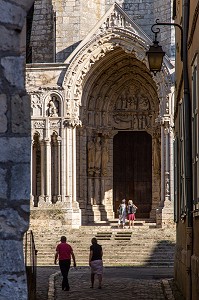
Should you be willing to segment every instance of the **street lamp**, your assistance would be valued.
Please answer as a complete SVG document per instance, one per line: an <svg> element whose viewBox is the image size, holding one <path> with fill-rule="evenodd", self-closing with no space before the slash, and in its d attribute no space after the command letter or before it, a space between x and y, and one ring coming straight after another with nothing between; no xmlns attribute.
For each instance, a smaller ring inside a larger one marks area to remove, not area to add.
<svg viewBox="0 0 199 300"><path fill-rule="evenodd" d="M162 23L158 22L159 20L160 19L156 19L156 23L151 26L151 31L155 34L155 38L153 42L153 45L150 46L148 51L146 53L148 59L150 71L156 74L156 73L160 71L162 66L163 58L165 54L165 53L162 48L163 47L159 45L159 41L157 39L157 35L160 31L160 28L157 27L157 25L175 26L181 29L181 61L182 59L182 50L183 44L182 40L183 40L182 32L182 28L180 25L173 23Z"/></svg>
<svg viewBox="0 0 199 300"><path fill-rule="evenodd" d="M155 23L151 28L151 30L154 34L155 33L155 38L153 42L153 46L152 44L149 49L146 53L146 54L148 58L149 65L150 71L151 71L155 74L160 71L162 66L163 58L165 54L166 53L162 50L162 46L160 46L158 41L157 40L157 34L160 30L158 27L158 31L155 32L152 27L156 25Z"/></svg>

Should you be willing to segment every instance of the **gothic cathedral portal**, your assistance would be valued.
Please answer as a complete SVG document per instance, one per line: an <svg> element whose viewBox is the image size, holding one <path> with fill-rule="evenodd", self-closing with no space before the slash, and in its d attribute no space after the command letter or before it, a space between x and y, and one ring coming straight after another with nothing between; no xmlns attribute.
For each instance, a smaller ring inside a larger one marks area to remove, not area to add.
<svg viewBox="0 0 199 300"><path fill-rule="evenodd" d="M49 44L49 57L43 48L33 42L40 39L40 32L32 31L32 63L26 67L26 86L31 99L32 114L31 119L32 144L31 163L32 181L31 202L31 220L37 222L38 217L46 224L64 225L74 228L90 223L107 222L116 217L117 207L122 198L132 199L138 207L137 217L152 220L161 223L166 199L172 213L171 195L173 195L173 170L168 165L173 156L172 143L172 95L173 91L171 71L172 65L167 57L165 57L162 71L155 76L149 70L146 53L152 41L148 35L151 26L144 24L139 25L123 10L128 8L126 4L121 6L116 2L103 7L104 15L98 15L93 7L90 15L91 19L85 14L81 26L88 20L88 26L79 31L84 35L75 42L71 25L60 27L64 20L74 20L65 6L60 13L59 1L55 1L51 9L58 12L55 18L48 17L58 23L52 25L54 38L50 37L50 42L57 38L56 46ZM40 11L40 1L35 1L35 17ZM60 33L67 37L61 44ZM51 65L51 56L57 59ZM153 1L152 13L157 2ZM47 58L48 63L39 60Z"/></svg>

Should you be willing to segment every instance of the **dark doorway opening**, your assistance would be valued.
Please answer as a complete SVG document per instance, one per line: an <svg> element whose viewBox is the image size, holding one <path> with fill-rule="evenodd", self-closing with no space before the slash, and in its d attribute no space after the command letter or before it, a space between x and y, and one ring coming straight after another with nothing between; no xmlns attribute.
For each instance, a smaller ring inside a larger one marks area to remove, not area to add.
<svg viewBox="0 0 199 300"><path fill-rule="evenodd" d="M113 144L113 197L114 211L116 214L119 204L124 197L127 200L132 199L138 208L136 215L139 218L149 218L151 209L152 201L152 138L147 132L121 131L114 137Z"/></svg>

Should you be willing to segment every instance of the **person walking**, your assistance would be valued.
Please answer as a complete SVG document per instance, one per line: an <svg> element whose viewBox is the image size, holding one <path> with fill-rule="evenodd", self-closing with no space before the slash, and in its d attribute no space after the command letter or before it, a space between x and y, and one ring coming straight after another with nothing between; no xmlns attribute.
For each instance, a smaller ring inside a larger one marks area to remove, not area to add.
<svg viewBox="0 0 199 300"><path fill-rule="evenodd" d="M70 289L69 283L68 280L68 273L70 268L71 262L71 255L72 257L75 268L76 266L76 262L72 247L66 242L67 240L65 236L61 236L61 243L58 244L56 248L56 251L54 261L55 265L57 263L57 259L59 259L59 264L62 276L63 276L62 285L62 290L69 291Z"/></svg>
<svg viewBox="0 0 199 300"><path fill-rule="evenodd" d="M135 214L137 209L138 209L136 205L134 204L132 200L129 200L128 203L127 209L129 224L129 228L130 228L134 226Z"/></svg>
<svg viewBox="0 0 199 300"><path fill-rule="evenodd" d="M119 228L121 224L123 229L124 228L125 228L126 212L126 202L125 204L126 200L124 199L123 199L121 204L119 205L118 210L119 217L118 220L118 228Z"/></svg>
<svg viewBox="0 0 199 300"><path fill-rule="evenodd" d="M94 236L91 241L92 245L90 247L89 261L89 265L91 268L91 288L95 287L94 286L95 274L96 276L97 274L99 283L98 288L101 289L102 285L103 264L102 258L103 254L102 246L98 244L97 240Z"/></svg>

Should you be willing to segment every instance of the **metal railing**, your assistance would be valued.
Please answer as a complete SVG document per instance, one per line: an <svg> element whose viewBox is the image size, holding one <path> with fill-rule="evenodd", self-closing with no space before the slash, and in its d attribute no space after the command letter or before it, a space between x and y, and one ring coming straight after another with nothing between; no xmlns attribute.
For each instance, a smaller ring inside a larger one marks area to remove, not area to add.
<svg viewBox="0 0 199 300"><path fill-rule="evenodd" d="M30 231L26 232L24 236L24 256L26 272L27 279L28 297L29 300L36 300L36 291L37 263L37 251L35 246L33 233L30 229Z"/></svg>

